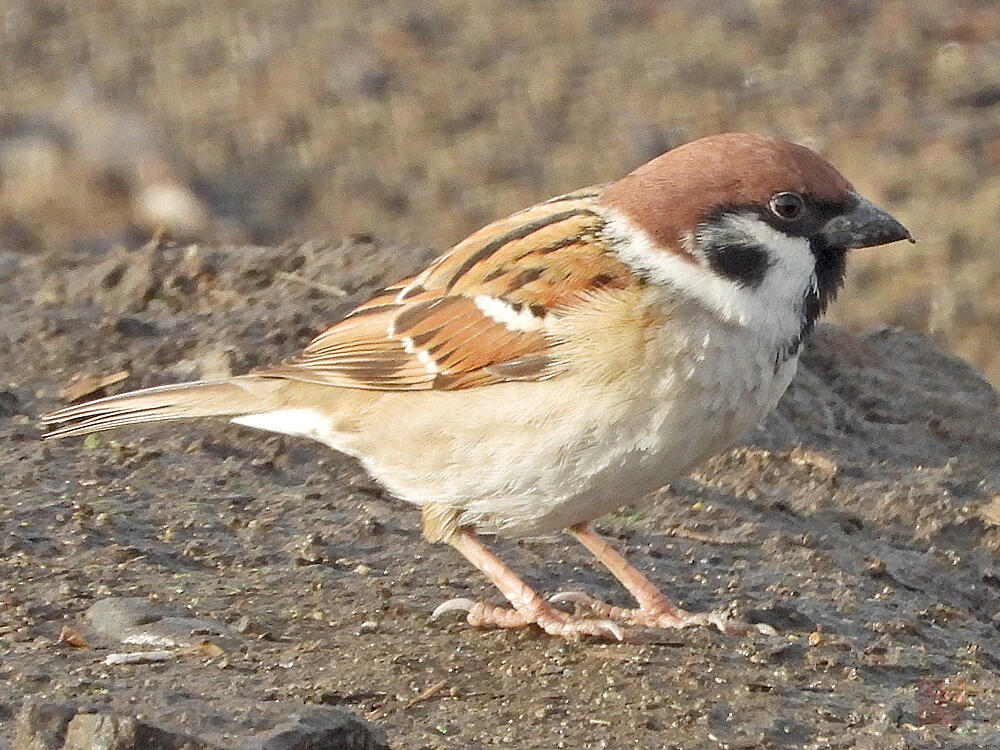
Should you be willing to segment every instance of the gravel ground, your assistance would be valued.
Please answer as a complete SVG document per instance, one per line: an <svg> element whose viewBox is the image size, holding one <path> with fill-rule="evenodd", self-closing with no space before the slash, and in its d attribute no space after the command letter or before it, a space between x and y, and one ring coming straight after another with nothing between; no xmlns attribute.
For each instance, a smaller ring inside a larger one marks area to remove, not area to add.
<svg viewBox="0 0 1000 750"><path fill-rule="evenodd" d="M498 598L450 549L420 541L417 512L385 495L351 460L312 444L215 422L126 429L83 440L41 443L35 416L60 402L58 391L74 375L132 374L109 391L245 369L288 354L378 286L418 267L427 251L360 240L339 245L287 244L281 247L149 245L135 251L82 249L58 257L0 252L0 348L5 366L0 403L0 719L0 748L12 744L14 716L24 700L66 700L135 716L233 748L295 709L331 705L373 720L396 748L927 748L1000 746L998 611L1000 607L1000 423L997 394L973 369L914 334L888 328L857 336L824 326L813 339L800 374L765 429L637 510L623 510L598 523L620 548L690 609L730 606L740 615L775 626L779 634L734 637L703 629L671 633L652 645L561 642L532 631L479 631L457 620L429 621L434 605L453 596ZM114 597L136 597L173 616L196 618L199 641L160 663L106 664L109 655L152 648L127 644L86 612ZM624 605L623 593L566 538L496 542L499 553L543 592L575 587ZM918 693L930 684L947 704L936 708ZM74 632L91 646L73 649Z"/></svg>

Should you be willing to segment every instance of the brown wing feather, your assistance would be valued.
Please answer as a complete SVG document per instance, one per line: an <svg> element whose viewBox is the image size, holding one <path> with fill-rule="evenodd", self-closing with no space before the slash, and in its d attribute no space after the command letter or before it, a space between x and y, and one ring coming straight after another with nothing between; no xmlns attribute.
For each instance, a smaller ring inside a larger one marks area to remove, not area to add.
<svg viewBox="0 0 1000 750"><path fill-rule="evenodd" d="M423 273L388 287L316 338L297 357L260 373L353 388L384 390L447 390L482 386L505 381L546 379L561 372L557 338L546 325L595 289L622 289L637 282L628 269L605 248L601 236L603 221L594 209L602 190L600 186L541 203L481 229L433 262Z"/></svg>

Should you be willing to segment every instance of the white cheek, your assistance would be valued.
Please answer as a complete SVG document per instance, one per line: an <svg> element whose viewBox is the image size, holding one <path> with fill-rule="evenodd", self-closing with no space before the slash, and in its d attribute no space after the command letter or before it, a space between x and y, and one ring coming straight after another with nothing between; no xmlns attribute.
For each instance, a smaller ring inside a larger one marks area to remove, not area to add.
<svg viewBox="0 0 1000 750"><path fill-rule="evenodd" d="M815 273L815 259L807 238L790 236L779 231L757 218L749 215L731 215L725 218L725 223L738 232L750 237L759 244L767 248L772 261L772 266L767 273L761 286L770 285L771 292L780 300L800 299L807 289L816 284Z"/></svg>
<svg viewBox="0 0 1000 750"><path fill-rule="evenodd" d="M756 243L766 247L772 262L758 287L742 285L659 245L646 233L634 225L621 214L610 213L606 231L613 245L625 263L667 287L682 290L729 322L755 329L759 333L776 340L784 340L798 335L801 327L802 303L806 291L815 284L815 261L807 240L784 235L755 217L747 215L733 215L727 218L730 230L749 237ZM687 241L693 245L695 240L692 236Z"/></svg>

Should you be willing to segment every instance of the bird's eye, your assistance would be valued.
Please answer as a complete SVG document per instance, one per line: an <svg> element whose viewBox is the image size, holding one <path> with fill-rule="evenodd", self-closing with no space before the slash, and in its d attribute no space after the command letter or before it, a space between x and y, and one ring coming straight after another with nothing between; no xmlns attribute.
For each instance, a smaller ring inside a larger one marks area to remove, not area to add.
<svg viewBox="0 0 1000 750"><path fill-rule="evenodd" d="M781 192L773 195L769 202L769 208L776 216L784 220L789 221L793 220L799 217L804 209L804 200L799 194L792 192Z"/></svg>

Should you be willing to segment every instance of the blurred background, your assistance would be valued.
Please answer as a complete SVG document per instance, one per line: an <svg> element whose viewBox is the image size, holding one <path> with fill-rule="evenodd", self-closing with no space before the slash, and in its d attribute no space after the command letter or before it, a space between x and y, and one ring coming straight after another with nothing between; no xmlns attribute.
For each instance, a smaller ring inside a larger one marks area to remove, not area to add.
<svg viewBox="0 0 1000 750"><path fill-rule="evenodd" d="M43 256L48 263L84 263L118 245L136 246L162 227L179 241L276 244L291 239L337 239L358 233L442 250L481 224L538 200L616 176L680 142L721 130L751 130L795 140L822 151L867 195L894 211L920 242L859 252L832 319L857 329L885 321L928 333L1000 383L1000 240L1000 4L992 0L719 0L584 2L560 1L358 0L0 0L0 250Z"/></svg>

